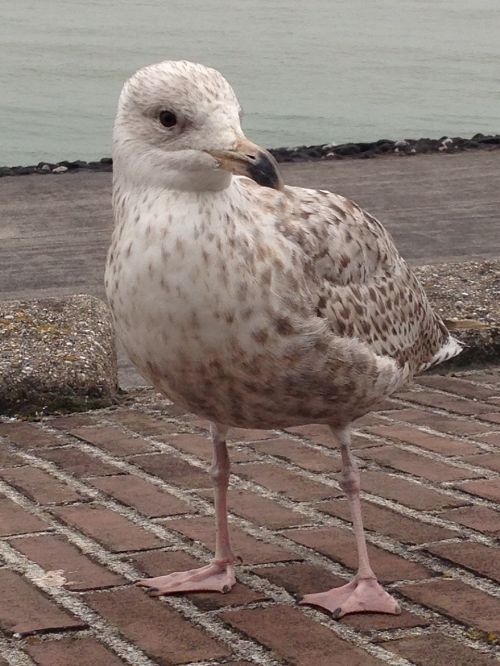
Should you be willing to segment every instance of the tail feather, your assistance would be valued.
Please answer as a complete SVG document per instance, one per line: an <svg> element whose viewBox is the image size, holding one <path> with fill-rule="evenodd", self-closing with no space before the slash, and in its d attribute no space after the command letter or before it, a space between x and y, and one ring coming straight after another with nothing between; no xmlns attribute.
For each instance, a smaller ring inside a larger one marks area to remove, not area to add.
<svg viewBox="0 0 500 666"><path fill-rule="evenodd" d="M433 356L430 361L422 365L419 371L423 371L440 364L460 354L463 349L463 345L458 340L451 336L450 336L446 342Z"/></svg>

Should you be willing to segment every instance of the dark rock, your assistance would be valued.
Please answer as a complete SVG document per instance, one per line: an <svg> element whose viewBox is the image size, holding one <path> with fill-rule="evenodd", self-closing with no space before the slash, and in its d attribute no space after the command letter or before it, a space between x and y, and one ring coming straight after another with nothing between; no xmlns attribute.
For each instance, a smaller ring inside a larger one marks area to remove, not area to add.
<svg viewBox="0 0 500 666"><path fill-rule="evenodd" d="M361 152L359 145L354 143L350 143L346 144L343 144L336 146L335 151L337 155L345 156L349 155L353 155L357 154Z"/></svg>
<svg viewBox="0 0 500 666"><path fill-rule="evenodd" d="M14 169L15 175L29 175L35 172L37 167L33 166L26 166L24 167L15 167Z"/></svg>

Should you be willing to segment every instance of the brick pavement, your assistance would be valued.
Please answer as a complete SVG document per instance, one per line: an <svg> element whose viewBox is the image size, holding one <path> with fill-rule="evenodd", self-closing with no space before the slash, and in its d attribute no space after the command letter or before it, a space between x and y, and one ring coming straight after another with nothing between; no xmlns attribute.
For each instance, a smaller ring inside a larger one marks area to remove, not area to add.
<svg viewBox="0 0 500 666"><path fill-rule="evenodd" d="M362 420L352 446L361 467L365 524L374 566L403 608L401 616L357 615L335 621L318 610L296 605L297 596L343 583L352 573L356 559L347 503L338 487L339 454L324 426L310 426L283 431L233 430L230 435L233 466L230 500L234 545L243 559L235 589L227 596L208 593L154 599L131 583L136 579L206 562L213 546L213 508L209 477L210 445L206 422L164 403L149 390L128 395L116 408L46 419L32 423L9 421L0 426L0 665L95 666L177 664L372 666L376 664L437 666L494 665L500 622L499 512L500 368L491 368L451 376L429 375L383 405L383 410Z"/></svg>

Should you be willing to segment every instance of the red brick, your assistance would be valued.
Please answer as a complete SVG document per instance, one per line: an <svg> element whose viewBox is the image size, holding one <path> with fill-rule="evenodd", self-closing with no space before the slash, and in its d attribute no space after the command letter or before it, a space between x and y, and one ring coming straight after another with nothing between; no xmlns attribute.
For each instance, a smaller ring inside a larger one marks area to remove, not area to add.
<svg viewBox="0 0 500 666"><path fill-rule="evenodd" d="M68 431L73 428L78 428L83 426L94 425L96 422L95 418L89 414L80 414L76 413L70 415L62 416L49 419L45 422L52 428L56 428L57 430Z"/></svg>
<svg viewBox="0 0 500 666"><path fill-rule="evenodd" d="M321 424L308 424L310 425L298 426L285 429L290 432L324 445L337 448L338 446L330 429L328 426Z"/></svg>
<svg viewBox="0 0 500 666"><path fill-rule="evenodd" d="M311 529L296 529L288 530L283 534L297 542L319 552L353 570L357 570L357 554L355 541L353 533L349 530L336 527L323 527ZM392 582L400 580L417 580L434 575L423 566L404 559L368 543L368 550L372 566L379 579L384 582Z"/></svg>
<svg viewBox="0 0 500 666"><path fill-rule="evenodd" d="M51 511L65 522L93 538L114 552L120 552L132 550L140 550L161 547L162 543L156 536L139 526L134 524L119 514L104 507L93 505L85 505L81 506L72 506L56 508Z"/></svg>
<svg viewBox="0 0 500 666"><path fill-rule="evenodd" d="M7 536L27 533L41 531L49 529L49 525L44 521L26 511L19 505L7 498L0 496L0 536Z"/></svg>
<svg viewBox="0 0 500 666"><path fill-rule="evenodd" d="M260 577L268 580L273 584L286 590L296 598L299 599L307 593L316 593L327 590L333 587L344 585L348 580L318 566L303 562L294 562L282 566L278 566L255 569L254 573Z"/></svg>
<svg viewBox="0 0 500 666"><path fill-rule="evenodd" d="M483 533L488 534L496 534L500 535L500 513L493 510L487 507L479 506L468 506L450 510L439 515L442 517Z"/></svg>
<svg viewBox="0 0 500 666"><path fill-rule="evenodd" d="M500 502L500 479L496 478L494 479L483 479L463 482L455 485L456 487L468 493L496 502Z"/></svg>
<svg viewBox="0 0 500 666"><path fill-rule="evenodd" d="M470 587L458 580L435 579L431 584L421 583L400 586L400 592L412 600L444 614L466 625L470 625L486 632L500 632L500 601L477 589Z"/></svg>
<svg viewBox="0 0 500 666"><path fill-rule="evenodd" d="M318 566L307 563L292 563L287 565L255 570L256 574L268 580L275 585L282 587L298 599L308 593L315 593L327 590L331 588L343 585L348 581ZM370 631L377 629L385 630L395 628L405 628L428 625L428 621L404 610L399 616L391 615L367 613L353 615L342 618L340 622L358 629Z"/></svg>
<svg viewBox="0 0 500 666"><path fill-rule="evenodd" d="M26 450L35 448L39 448L53 446L60 446L65 444L64 440L56 437L56 436L46 432L39 427L25 422L10 422L8 423L0 423L0 436L3 436L21 448Z"/></svg>
<svg viewBox="0 0 500 666"><path fill-rule="evenodd" d="M476 466L492 470L500 473L500 457L498 453L487 453L484 454L469 456L463 458L464 461Z"/></svg>
<svg viewBox="0 0 500 666"><path fill-rule="evenodd" d="M168 440L168 444L179 450L201 459L208 463L212 463L213 453L213 449L211 440L208 436L204 436L195 434L181 434L177 435L172 435ZM256 455L254 451L248 448L243 448L237 449L233 446L229 446L229 454L231 462L246 461L255 459Z"/></svg>
<svg viewBox="0 0 500 666"><path fill-rule="evenodd" d="M128 474L95 478L90 481L92 485L120 502L135 509L144 515L150 517L159 517L187 513L193 510L186 502L161 489L149 482L139 477Z"/></svg>
<svg viewBox="0 0 500 666"><path fill-rule="evenodd" d="M228 433L227 439L231 442L246 442L263 440L276 437L276 433L273 431L257 429L231 428Z"/></svg>
<svg viewBox="0 0 500 666"><path fill-rule="evenodd" d="M87 442L100 448L113 455L120 456L125 456L142 453L146 453L152 451L152 445L147 441L139 437L135 437L125 434L118 428L110 426L96 426L92 427L73 428L69 434L83 441Z"/></svg>
<svg viewBox="0 0 500 666"><path fill-rule="evenodd" d="M436 375L429 375L417 378L419 384L447 392L452 393L468 398L479 400L486 400L493 396L498 395L498 390L460 378L452 377L448 375L444 376Z"/></svg>
<svg viewBox="0 0 500 666"><path fill-rule="evenodd" d="M487 372L485 369L467 373L467 380L476 382L484 384L490 384L500 389L500 373L496 370L496 366L490 366Z"/></svg>
<svg viewBox="0 0 500 666"><path fill-rule="evenodd" d="M419 409L400 409L394 416L399 421L403 421L430 428L438 431L461 436L476 434L486 432L488 427L472 420L459 419L455 417L438 414Z"/></svg>
<svg viewBox="0 0 500 666"><path fill-rule="evenodd" d="M212 463L213 449L211 440L208 435L203 435L186 433L184 434L173 435L169 437L168 444L185 453L196 456L208 463Z"/></svg>
<svg viewBox="0 0 500 666"><path fill-rule="evenodd" d="M425 618L417 615L406 610L402 610L400 614L396 615L377 613L369 613L365 612L348 615L340 619L340 622L357 630L363 633L371 634L375 630L379 630L384 631L396 629L408 629L416 627L426 627L432 622Z"/></svg>
<svg viewBox="0 0 500 666"><path fill-rule="evenodd" d="M436 436L414 428L396 425L382 425L370 428L370 432L376 435L396 441L399 441L423 448L430 451L438 453L444 456L455 456L476 453L480 451L479 447L471 443L453 439L445 436Z"/></svg>
<svg viewBox="0 0 500 666"><path fill-rule="evenodd" d="M143 435L153 437L162 442L170 433L178 431L179 427L177 424L168 422L136 410L119 410L108 413L108 418L125 426L131 430L139 433Z"/></svg>
<svg viewBox="0 0 500 666"><path fill-rule="evenodd" d="M149 474L161 478L166 482L190 490L196 488L203 488L212 487L212 482L208 472L185 461L170 454L157 454L153 455L144 455L135 457L129 460L140 467Z"/></svg>
<svg viewBox="0 0 500 666"><path fill-rule="evenodd" d="M328 426L320 424L312 424L310 425L288 428L287 431L295 434L332 449L339 450L339 444ZM354 431L351 437L351 445L353 449L377 445L377 443L367 437L361 437ZM356 423L356 428L366 427L367 421L363 424L359 419ZM380 423L379 419L376 418L368 422L375 424Z"/></svg>
<svg viewBox="0 0 500 666"><path fill-rule="evenodd" d="M251 491L230 489L228 496L228 503L230 511L259 525L267 527L270 529L279 529L292 526L308 524L310 521L307 517L300 513L284 507L272 500L261 496ZM213 503L213 491L201 491L199 494Z"/></svg>
<svg viewBox="0 0 500 666"><path fill-rule="evenodd" d="M409 401L426 406L434 407L464 415L475 415L485 413L492 410L490 406L476 401L432 391L411 391L398 394L401 399Z"/></svg>
<svg viewBox="0 0 500 666"><path fill-rule="evenodd" d="M409 507L420 510L431 510L448 507L453 507L463 505L467 503L466 501L457 499L434 490L412 481L389 475L383 472L377 472L367 471L362 474L361 479L361 487L364 491L399 502Z"/></svg>
<svg viewBox="0 0 500 666"><path fill-rule="evenodd" d="M229 525L234 552L242 558L244 564L256 564L294 560L300 558L284 550L280 547L260 541L246 533L235 525ZM165 523L165 527L176 530L190 539L200 542L213 551L215 540L215 519L211 516L191 519L171 520Z"/></svg>
<svg viewBox="0 0 500 666"><path fill-rule="evenodd" d="M124 662L93 638L76 635L69 638L63 638L59 640L47 640L34 643L28 643L24 648L32 658L37 666L67 666L71 664L82 666L123 666Z"/></svg>
<svg viewBox="0 0 500 666"><path fill-rule="evenodd" d="M477 440L488 444L494 446L500 447L500 432L487 432L476 437Z"/></svg>
<svg viewBox="0 0 500 666"><path fill-rule="evenodd" d="M211 422L208 420L191 413L185 413L178 419L184 424L188 424L189 428L194 427L198 429L205 430L209 433L211 426Z"/></svg>
<svg viewBox="0 0 500 666"><path fill-rule="evenodd" d="M25 461L14 452L9 450L5 445L6 444L1 444L0 453L0 467L10 467L25 464Z"/></svg>
<svg viewBox="0 0 500 666"><path fill-rule="evenodd" d="M500 582L500 549L469 541L465 542L433 544L426 547L426 550L433 554L469 569L473 572Z"/></svg>
<svg viewBox="0 0 500 666"><path fill-rule="evenodd" d="M41 535L30 537L18 538L10 540L10 545L23 554L29 559L36 563L46 571L61 571L67 582L64 586L68 589L77 591L107 587L122 584L126 582L124 578L108 570L94 562L72 545L60 537L51 535Z"/></svg>
<svg viewBox="0 0 500 666"><path fill-rule="evenodd" d="M362 650L343 640L326 627L316 622L294 607L277 605L272 607L223 612L222 616L223 620L274 651L288 663L300 666L369 666L375 666L383 663Z"/></svg>
<svg viewBox="0 0 500 666"><path fill-rule="evenodd" d="M380 442L376 439L369 433L363 433L363 435L359 434L353 434L351 437L351 449L355 450L360 449L364 449L372 447L380 446Z"/></svg>
<svg viewBox="0 0 500 666"><path fill-rule="evenodd" d="M365 528L378 534L386 535L404 543L417 544L457 537L457 532L404 516L392 510L365 500L361 500L363 521ZM324 503L318 504L317 508L329 514L346 520L351 523L351 516L348 501L344 499L337 499Z"/></svg>
<svg viewBox="0 0 500 666"><path fill-rule="evenodd" d="M428 634L416 637L389 641L381 644L386 650L398 654L417 666L493 666L498 663L495 659L459 643L440 632L441 633Z"/></svg>
<svg viewBox="0 0 500 666"><path fill-rule="evenodd" d="M147 593L135 587L121 589L84 595L88 604L109 622L118 627L120 633L135 644L157 663L161 665L180 664L193 661L205 661L230 656L228 649L200 629L194 626L179 613L158 600L148 597Z"/></svg>
<svg viewBox="0 0 500 666"><path fill-rule="evenodd" d="M40 457L54 463L61 469L77 477L100 476L111 474L116 474L120 472L118 468L111 464L104 462L98 458L88 454L74 446L68 446L63 448L41 451L37 453Z"/></svg>
<svg viewBox="0 0 500 666"><path fill-rule="evenodd" d="M165 575L178 571L184 571L202 566L206 564L181 551L152 551L134 556L131 560L144 575L150 577ZM185 595L202 610L210 611L232 605L241 605L266 600L266 593L255 591L238 582L227 595L215 592L198 592Z"/></svg>
<svg viewBox="0 0 500 666"><path fill-rule="evenodd" d="M447 481L477 477L477 473L445 463L433 460L415 453L399 449L393 446L381 446L360 451L358 455L367 460L373 460L385 466L438 482Z"/></svg>
<svg viewBox="0 0 500 666"><path fill-rule="evenodd" d="M375 425L380 422L380 418L376 412L372 412L364 416L356 421L356 428L362 429ZM385 400L384 402L381 404L385 404Z"/></svg>
<svg viewBox="0 0 500 666"><path fill-rule="evenodd" d="M250 463L248 464L239 464L234 467L234 472L244 478L250 479L263 486L275 492L283 494L297 501L305 501L323 499L338 496L342 493L336 489L323 484L303 477L296 472L281 468L275 465L266 463Z"/></svg>
<svg viewBox="0 0 500 666"><path fill-rule="evenodd" d="M483 413L477 416L482 420L497 424L500 424L500 412L496 411L495 412L491 411L490 413Z"/></svg>
<svg viewBox="0 0 500 666"><path fill-rule="evenodd" d="M80 493L74 490L68 485L60 481L44 471L35 467L19 467L6 470L0 470L0 475L5 481L36 502L40 504L61 504L67 502L72 502L81 499Z"/></svg>
<svg viewBox="0 0 500 666"><path fill-rule="evenodd" d="M335 458L311 448L294 440L285 438L269 439L262 443L252 445L256 450L262 453L266 453L277 457L313 472L338 472L341 468L341 461L340 457Z"/></svg>
<svg viewBox="0 0 500 666"><path fill-rule="evenodd" d="M26 635L35 633L67 629L84 628L86 624L69 613L61 609L53 602L46 597L33 585L17 573L6 569L0 569L0 588L3 592L0 596L0 628L9 635L16 634Z"/></svg>

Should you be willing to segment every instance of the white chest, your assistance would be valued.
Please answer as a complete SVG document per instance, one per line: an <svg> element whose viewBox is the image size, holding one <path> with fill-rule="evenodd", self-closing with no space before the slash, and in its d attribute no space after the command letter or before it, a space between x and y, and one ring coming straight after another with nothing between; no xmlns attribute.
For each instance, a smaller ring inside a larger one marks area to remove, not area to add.
<svg viewBox="0 0 500 666"><path fill-rule="evenodd" d="M235 352L251 357L261 347L264 336L271 343L274 320L280 313L280 297L276 287L287 259L287 252L274 237L265 219L256 220L257 224L238 218L238 202L225 195L164 194L137 192L127 195L117 207L117 222L106 270L107 295L114 314L117 332L133 361L146 373L151 366L167 374L182 366L178 359L189 360L190 364L209 358L226 359L234 358Z"/></svg>

